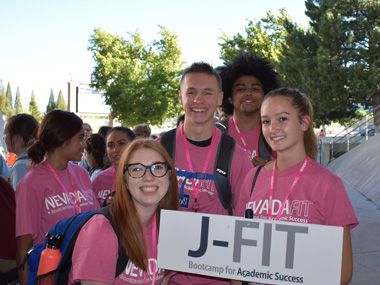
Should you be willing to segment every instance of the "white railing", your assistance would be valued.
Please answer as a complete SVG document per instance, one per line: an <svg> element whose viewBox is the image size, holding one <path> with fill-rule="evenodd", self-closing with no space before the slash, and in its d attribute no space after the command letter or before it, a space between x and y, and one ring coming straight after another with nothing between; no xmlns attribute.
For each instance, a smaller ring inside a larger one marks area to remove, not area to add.
<svg viewBox="0 0 380 285"><path fill-rule="evenodd" d="M366 141L372 137L376 135L377 131L376 125L374 122L374 115L376 111L380 110L380 104L374 108L372 116L371 114L349 126L333 137L329 140L330 146L330 161L337 157L341 154L349 151L353 148L361 143ZM346 145L345 149L342 149L342 144Z"/></svg>

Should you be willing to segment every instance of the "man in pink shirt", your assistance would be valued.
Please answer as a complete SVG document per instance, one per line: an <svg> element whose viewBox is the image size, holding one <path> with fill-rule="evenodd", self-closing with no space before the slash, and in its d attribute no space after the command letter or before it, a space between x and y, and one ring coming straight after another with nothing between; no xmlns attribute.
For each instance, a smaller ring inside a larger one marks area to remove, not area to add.
<svg viewBox="0 0 380 285"><path fill-rule="evenodd" d="M260 107L265 94L271 90L279 87L279 80L278 75L268 61L259 57L244 53L237 56L230 62L221 68L221 74L223 85L224 98L222 104L222 109L228 117L221 121L226 128L229 135L233 137L242 148L247 151L249 157L255 165L263 164L270 159L271 153L270 147L266 142L261 133Z"/></svg>
<svg viewBox="0 0 380 285"><path fill-rule="evenodd" d="M216 177L214 171L216 156L221 140L222 132L215 125L214 114L217 107L221 104L223 96L219 74L207 63L193 63L189 68L184 70L181 80L179 99L185 111L185 122L176 128L175 152L174 156L178 182L180 191L179 196L181 209L186 211L228 215L228 211L222 206L215 184ZM243 179L252 166L244 150L236 144L235 146L230 167L229 180L231 187L233 214L237 203ZM185 273L177 272L171 276L169 284L229 284L230 280Z"/></svg>

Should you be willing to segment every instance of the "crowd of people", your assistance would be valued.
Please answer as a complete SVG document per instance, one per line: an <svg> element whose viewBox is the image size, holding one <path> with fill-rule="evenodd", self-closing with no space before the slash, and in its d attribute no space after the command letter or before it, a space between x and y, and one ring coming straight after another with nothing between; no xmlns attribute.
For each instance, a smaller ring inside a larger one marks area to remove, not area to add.
<svg viewBox="0 0 380 285"><path fill-rule="evenodd" d="M114 223L118 229L117 234L108 220L102 215L95 215L82 227L74 248L69 283L98 284L239 284L240 281L205 276L182 272L165 271L157 266L157 244L161 209L165 209L225 215L244 216L247 210L252 210L255 218L302 222L313 224L339 226L344 227L341 284L349 284L352 274L352 255L350 231L358 222L341 180L315 161L317 147L313 124L313 109L309 97L295 88L281 87L279 77L268 60L244 52L217 69L204 62L193 63L182 72L179 89L179 99L184 111L170 137L169 133L153 138L149 125L143 124L133 127L103 127L94 135L90 125L83 122L75 113L55 109L44 116L40 126L32 116L20 113L7 119L4 131L4 140L8 151L16 154L16 161L11 169L1 166L1 216L1 226L8 229L1 242L0 267L0 279L9 277L17 262L19 284L27 284L28 268L25 257L29 249L42 241L49 228L60 220L82 212L108 206ZM129 259L127 267L119 276L114 275L120 247L125 251ZM230 159L223 179L217 172L219 157L228 153ZM289 207L293 202L306 200L308 207L301 211L291 211ZM215 117L221 107L224 118ZM230 149L221 151L226 142ZM252 193L253 178L256 184ZM265 203L268 207L258 207Z"/></svg>

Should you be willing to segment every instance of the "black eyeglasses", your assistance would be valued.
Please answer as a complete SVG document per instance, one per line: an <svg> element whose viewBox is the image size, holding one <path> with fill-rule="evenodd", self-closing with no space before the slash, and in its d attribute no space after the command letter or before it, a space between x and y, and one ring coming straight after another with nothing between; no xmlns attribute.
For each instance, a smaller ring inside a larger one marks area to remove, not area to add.
<svg viewBox="0 0 380 285"><path fill-rule="evenodd" d="M144 176L147 170L148 169L149 169L151 174L155 177L161 177L165 176L169 169L169 165L165 162L157 162L150 165L145 165L140 163L128 164L127 164L123 173L128 172L129 176L133 178L140 178Z"/></svg>

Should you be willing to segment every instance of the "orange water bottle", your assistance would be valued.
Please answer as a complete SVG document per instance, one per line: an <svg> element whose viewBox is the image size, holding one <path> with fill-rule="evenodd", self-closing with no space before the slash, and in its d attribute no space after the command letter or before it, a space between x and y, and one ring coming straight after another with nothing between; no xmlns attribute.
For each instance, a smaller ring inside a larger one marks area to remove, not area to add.
<svg viewBox="0 0 380 285"><path fill-rule="evenodd" d="M48 273L56 269L61 259L60 244L61 246L62 236L60 235L49 235L48 233L47 240L47 245L46 247L41 253L38 269L37 273L37 277Z"/></svg>

